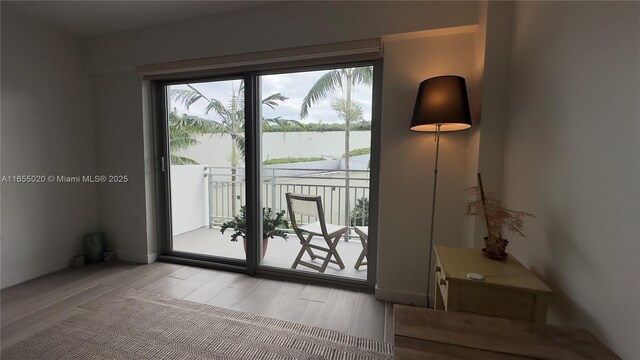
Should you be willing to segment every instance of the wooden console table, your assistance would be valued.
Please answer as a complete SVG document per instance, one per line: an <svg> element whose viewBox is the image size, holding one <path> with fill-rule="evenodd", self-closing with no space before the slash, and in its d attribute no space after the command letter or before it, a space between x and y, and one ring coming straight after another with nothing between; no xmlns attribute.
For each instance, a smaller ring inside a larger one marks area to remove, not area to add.
<svg viewBox="0 0 640 360"><path fill-rule="evenodd" d="M529 271L510 254L505 260L499 261L489 259L483 255L479 249L459 248L435 245L436 261L435 288L436 292L434 307L440 310L474 313L515 320L531 321L542 323L546 322L547 301L552 292L544 283ZM467 273L477 273L484 276L484 280L471 280L467 277Z"/></svg>
<svg viewBox="0 0 640 360"><path fill-rule="evenodd" d="M487 360L546 359L560 360L587 359L621 359L589 332L585 330L546 325L529 322L517 321L464 313L442 311L394 304L394 355L396 360L452 359Z"/></svg>

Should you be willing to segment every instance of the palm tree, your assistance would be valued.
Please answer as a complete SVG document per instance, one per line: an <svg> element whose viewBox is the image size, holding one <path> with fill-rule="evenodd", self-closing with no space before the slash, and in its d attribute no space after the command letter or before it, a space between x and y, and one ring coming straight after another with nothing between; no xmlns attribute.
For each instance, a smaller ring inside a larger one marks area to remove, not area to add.
<svg viewBox="0 0 640 360"><path fill-rule="evenodd" d="M200 143L200 141L196 139L196 135L202 135L217 132L216 127L217 123L209 120L183 114L179 116L175 109L169 115L169 138L170 160L170 165L197 165L198 162L188 157L176 155L177 153Z"/></svg>
<svg viewBox="0 0 640 360"><path fill-rule="evenodd" d="M216 124L214 132L222 134L229 134L232 140L231 149L231 175L232 189L232 214L236 214L236 206L237 190L235 185L236 177L236 168L245 155L244 120L245 122L244 95L244 81L241 80L236 92L234 81L232 84L232 94L227 106L217 99L207 97L197 88L190 84L185 84L189 89L173 89L171 93L172 99L183 104L187 108L196 102L202 100L206 102L205 113L215 112L221 120ZM279 103L288 99L280 93L276 93L262 99L262 104L274 109Z"/></svg>
<svg viewBox="0 0 640 360"><path fill-rule="evenodd" d="M334 100L332 107L345 122L345 154L349 154L350 130L350 125L352 121L360 120L361 112L357 112L358 103L352 100L352 90L356 85L361 84L367 86L371 86L373 79L373 67L364 67L335 69L330 71L321 76L311 88L303 101L300 112L301 119L307 118L309 109L312 105L317 104L339 90L343 96L343 99ZM346 203L347 210L345 214L347 218L346 224L349 224L348 218L349 216L349 168L350 170L349 156L345 156L346 183Z"/></svg>

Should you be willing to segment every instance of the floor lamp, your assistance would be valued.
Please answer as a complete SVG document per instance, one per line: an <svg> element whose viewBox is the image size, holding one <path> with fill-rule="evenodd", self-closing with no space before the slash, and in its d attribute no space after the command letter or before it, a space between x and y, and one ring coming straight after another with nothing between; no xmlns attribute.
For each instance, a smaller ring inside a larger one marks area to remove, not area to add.
<svg viewBox="0 0 640 360"><path fill-rule="evenodd" d="M427 299L426 306L430 308L429 295L431 277L430 273L433 248L433 243L437 181L440 132L464 130L471 127L471 118L465 81L463 77L449 75L430 78L420 83L411 123L411 130L425 132L435 132L435 139L436 145L433 190L428 262L427 283Z"/></svg>

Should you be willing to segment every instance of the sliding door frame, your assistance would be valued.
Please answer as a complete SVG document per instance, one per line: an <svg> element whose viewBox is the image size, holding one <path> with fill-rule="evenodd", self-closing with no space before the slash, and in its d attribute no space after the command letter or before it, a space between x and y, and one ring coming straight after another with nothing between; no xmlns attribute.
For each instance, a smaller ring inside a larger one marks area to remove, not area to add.
<svg viewBox="0 0 640 360"><path fill-rule="evenodd" d="M171 194L171 174L169 140L168 108L169 100L167 93L167 86L182 84L237 80L246 80L246 74L227 74L222 76L200 77L189 79L153 80L151 87L154 114L153 118L154 130L156 190L156 215L158 243L158 260L214 268L239 272L247 272L247 260L185 252L173 250ZM247 259L251 251L247 250Z"/></svg>
<svg viewBox="0 0 640 360"><path fill-rule="evenodd" d="M329 274L309 272L271 266L259 265L256 270L256 274L270 277L303 281L311 279L315 282L333 284L338 284L358 289L371 290L375 289L377 270L377 241L379 181L380 147L382 84L382 58L375 60L351 62L341 62L319 65L295 67L288 67L257 72L257 78L266 75L275 75L310 71L329 70L353 67L373 66L372 100L370 178L369 183L369 237L368 246L370 250L367 255L367 276L366 280ZM261 130L258 126L255 137L261 141Z"/></svg>
<svg viewBox="0 0 640 360"><path fill-rule="evenodd" d="M373 290L375 286L377 266L378 212L380 155L382 80L382 58L375 60L365 61L333 63L309 66L274 68L262 71L249 71L221 76L197 77L174 77L170 80L151 80L151 85L154 115L156 196L158 248L159 259L165 261L242 272L249 274L281 279L336 284L363 290ZM261 152L260 79L261 75L282 74L309 71L327 70L361 66L373 66L371 137L371 149L369 187L369 234L367 268L367 276L366 280L260 265L261 237L262 226L261 193ZM247 206L247 235L246 260L235 259L175 251L172 250L170 188L170 167L166 159L163 165L162 158L169 158L167 98L166 87L175 84L232 80L245 80L245 139L246 143L245 166L246 181L245 186Z"/></svg>

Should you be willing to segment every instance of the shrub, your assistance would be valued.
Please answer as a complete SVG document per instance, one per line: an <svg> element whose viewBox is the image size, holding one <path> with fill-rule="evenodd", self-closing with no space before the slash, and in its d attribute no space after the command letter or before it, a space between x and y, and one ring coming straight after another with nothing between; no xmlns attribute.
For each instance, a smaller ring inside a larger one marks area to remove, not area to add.
<svg viewBox="0 0 640 360"><path fill-rule="evenodd" d="M268 159L263 161L263 165L274 165L283 164L296 163L305 162L320 161L325 159L322 157L309 157L301 158L287 157L285 158L280 158Z"/></svg>
<svg viewBox="0 0 640 360"><path fill-rule="evenodd" d="M351 157L359 155L370 154L371 150L370 148L360 148L358 149L350 150L348 155ZM343 154L342 158L346 157L346 154Z"/></svg>
<svg viewBox="0 0 640 360"><path fill-rule="evenodd" d="M263 128L263 132L324 132L345 131L345 123L323 123L319 122L317 123L305 123L300 125L293 123L288 127L272 126L267 128ZM371 121L364 121L350 124L350 131L367 131L371 130Z"/></svg>

